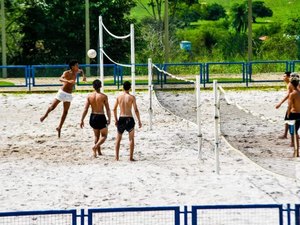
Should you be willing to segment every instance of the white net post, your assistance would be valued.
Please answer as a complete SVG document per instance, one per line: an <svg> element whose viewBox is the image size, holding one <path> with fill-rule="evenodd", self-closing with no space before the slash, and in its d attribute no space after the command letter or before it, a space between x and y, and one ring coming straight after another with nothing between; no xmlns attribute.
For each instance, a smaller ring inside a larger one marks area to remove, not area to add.
<svg viewBox="0 0 300 225"><path fill-rule="evenodd" d="M99 67L100 71L100 80L102 84L101 90L103 93L104 89L104 72L103 55L103 33L102 20L102 16L99 16L99 63L100 69Z"/></svg>
<svg viewBox="0 0 300 225"><path fill-rule="evenodd" d="M296 124L296 120L294 120L293 122L293 126L292 124L294 130L293 134L294 142L294 157L299 157L299 153L298 150L299 152L298 147L299 149L297 137Z"/></svg>
<svg viewBox="0 0 300 225"><path fill-rule="evenodd" d="M198 134L197 133L198 141L198 158L201 159L202 159L202 140L201 123L201 116L200 107L201 103L200 96L200 77L198 76L196 76L196 102L197 118Z"/></svg>
<svg viewBox="0 0 300 225"><path fill-rule="evenodd" d="M132 94L135 95L135 48L134 31L134 26L132 23L130 26L130 33L131 49L131 74L132 78L131 76L132 84Z"/></svg>
<svg viewBox="0 0 300 225"><path fill-rule="evenodd" d="M213 81L214 99L214 117L215 125L214 123L215 133L214 137L215 141L215 145L214 143L215 149L215 160L216 172L218 175L220 171L219 162L219 128L218 130L219 124L219 110L218 105L219 107L218 87L217 82L216 80Z"/></svg>
<svg viewBox="0 0 300 225"><path fill-rule="evenodd" d="M150 57L148 60L148 86L149 102L149 130L152 130L152 119L153 115L152 100L152 94L153 90L152 81L152 61Z"/></svg>

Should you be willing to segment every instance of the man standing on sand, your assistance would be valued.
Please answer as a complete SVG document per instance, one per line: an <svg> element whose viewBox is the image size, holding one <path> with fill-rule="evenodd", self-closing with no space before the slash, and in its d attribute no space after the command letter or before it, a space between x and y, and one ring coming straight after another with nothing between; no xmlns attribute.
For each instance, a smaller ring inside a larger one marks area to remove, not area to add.
<svg viewBox="0 0 300 225"><path fill-rule="evenodd" d="M105 141L107 139L108 129L107 127L110 123L111 118L111 114L108 101L108 97L105 94L101 93L100 89L102 85L100 80L97 79L93 81L93 87L95 91L92 93L88 95L84 108L81 119L80 127L83 128L84 124L84 120L87 114L89 108L91 105L92 111L90 117L89 123L90 125L93 129L95 138L93 150L93 154L96 159L98 152L98 155L102 155L101 150L101 146ZM108 119L106 119L104 112L104 106L105 108ZM101 139L100 137L101 134Z"/></svg>
<svg viewBox="0 0 300 225"><path fill-rule="evenodd" d="M294 146L294 157L299 157L299 139L298 130L300 126L300 92L298 88L299 82L299 77L296 73L295 76L291 76L291 80L290 81L293 86L294 89L292 93L290 93L288 100L288 107L287 116L288 120L295 120L295 128L294 132L295 132L297 138L296 139L296 146Z"/></svg>
<svg viewBox="0 0 300 225"><path fill-rule="evenodd" d="M123 85L123 89L124 89L123 93L118 96L115 103L113 110L114 114L115 124L117 128L117 134L115 148L115 154L116 154L115 158L118 162L119 158L119 154L120 144L122 138L122 134L123 134L125 130L129 133L130 157L130 161L135 161L133 157L134 147L134 129L135 123L131 109L133 108L137 118L139 127L140 128L142 127L142 123L141 123L139 111L137 106L135 96L132 95L128 92L131 88L131 84L129 81L125 81ZM117 113L117 109L119 105L120 109L119 119L118 120Z"/></svg>
<svg viewBox="0 0 300 225"><path fill-rule="evenodd" d="M287 93L285 97L275 106L277 110L289 97L290 93L292 93L294 89L292 84L290 82L290 78L291 72L287 71L287 73L286 71L283 77L283 81L286 83L287 87ZM285 139L287 138L288 130L288 125L286 122L285 127L284 134L281 136L278 137L281 139ZM287 115L285 115L285 120L287 119Z"/></svg>
<svg viewBox="0 0 300 225"><path fill-rule="evenodd" d="M83 72L83 70L79 69L79 65L77 60L71 60L69 63L69 70L65 71L64 72L61 76L59 80L59 81L63 83L61 88L59 89L57 94L52 104L48 108L46 112L40 119L41 122L43 122L50 112L54 110L61 101L63 102L63 113L59 124L57 128L56 129L58 133L58 137L60 138L61 133L61 129L68 113L72 99L72 92L74 87L76 83L76 77L78 73L81 73L83 77L83 81L86 81L86 78Z"/></svg>

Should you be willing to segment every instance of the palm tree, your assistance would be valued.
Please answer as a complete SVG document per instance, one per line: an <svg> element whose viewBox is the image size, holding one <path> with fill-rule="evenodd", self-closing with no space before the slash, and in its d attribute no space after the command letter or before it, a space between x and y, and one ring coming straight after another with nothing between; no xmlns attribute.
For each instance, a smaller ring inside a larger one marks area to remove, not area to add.
<svg viewBox="0 0 300 225"><path fill-rule="evenodd" d="M237 32L239 33L246 32L247 28L248 20L248 9L246 5L244 4L234 4L232 8L231 9L232 25Z"/></svg>

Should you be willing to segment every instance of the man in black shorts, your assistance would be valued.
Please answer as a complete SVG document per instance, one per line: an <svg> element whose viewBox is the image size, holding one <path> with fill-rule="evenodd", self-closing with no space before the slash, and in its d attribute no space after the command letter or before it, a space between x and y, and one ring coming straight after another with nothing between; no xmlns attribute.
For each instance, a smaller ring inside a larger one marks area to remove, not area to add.
<svg viewBox="0 0 300 225"><path fill-rule="evenodd" d="M108 101L108 97L100 91L101 86L101 81L97 79L93 81L93 87L95 90L94 92L88 95L84 108L84 109L81 120L80 127L83 128L84 124L84 119L87 114L90 105L92 109L92 111L89 121L90 125L93 129L95 137L93 152L94 157L97 157L97 152L99 154L98 155L102 155L101 150L101 146L105 141L107 137L108 132L108 128L107 127L110 123L111 115ZM104 106L105 108L108 119L106 119L106 117L104 113ZM100 137L101 134L101 139Z"/></svg>
<svg viewBox="0 0 300 225"><path fill-rule="evenodd" d="M124 92L119 95L116 100L113 111L114 111L115 124L117 127L118 133L117 131L116 143L115 147L116 155L115 159L118 161L119 159L119 155L120 143L122 138L122 134L123 134L125 130L129 133L130 153L130 161L135 161L133 157L134 147L134 129L135 123L131 109L133 108L135 112L135 113L138 120L139 129L140 127L141 129L142 125L140 118L139 111L136 102L135 96L131 95L129 91L131 87L131 83L129 81L125 81L123 85ZM119 120L117 116L117 111L118 106L120 107L120 111Z"/></svg>

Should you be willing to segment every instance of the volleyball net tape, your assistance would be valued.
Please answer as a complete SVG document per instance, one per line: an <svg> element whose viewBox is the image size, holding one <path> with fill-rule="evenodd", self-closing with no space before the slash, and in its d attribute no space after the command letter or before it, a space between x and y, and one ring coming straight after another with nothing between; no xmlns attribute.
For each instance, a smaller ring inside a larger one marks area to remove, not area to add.
<svg viewBox="0 0 300 225"><path fill-rule="evenodd" d="M159 68L159 67L154 64L152 64L153 68L154 68L159 72L164 74L174 79L190 83L194 83L195 84L196 82L197 81L188 79L178 76L171 74L171 73Z"/></svg>

